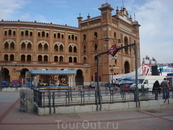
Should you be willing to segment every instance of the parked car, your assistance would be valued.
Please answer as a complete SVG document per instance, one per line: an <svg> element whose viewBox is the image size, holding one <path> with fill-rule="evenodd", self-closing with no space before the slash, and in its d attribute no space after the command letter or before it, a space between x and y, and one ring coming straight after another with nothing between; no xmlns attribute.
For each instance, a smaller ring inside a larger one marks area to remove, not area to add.
<svg viewBox="0 0 173 130"><path fill-rule="evenodd" d="M21 87L22 86L20 80L12 80L12 82L10 82L10 87Z"/></svg>
<svg viewBox="0 0 173 130"><path fill-rule="evenodd" d="M9 86L9 82L7 81L1 81L0 83L0 87L8 87Z"/></svg>

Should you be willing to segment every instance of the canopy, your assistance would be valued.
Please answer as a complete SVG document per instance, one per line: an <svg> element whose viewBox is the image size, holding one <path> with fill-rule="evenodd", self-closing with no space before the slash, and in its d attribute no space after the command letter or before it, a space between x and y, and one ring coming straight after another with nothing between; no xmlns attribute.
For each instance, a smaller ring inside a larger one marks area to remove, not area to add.
<svg viewBox="0 0 173 130"><path fill-rule="evenodd" d="M75 70L70 70L66 69L60 70L50 70L43 69L39 70L31 70L28 72L32 75L73 75L77 73L77 71Z"/></svg>

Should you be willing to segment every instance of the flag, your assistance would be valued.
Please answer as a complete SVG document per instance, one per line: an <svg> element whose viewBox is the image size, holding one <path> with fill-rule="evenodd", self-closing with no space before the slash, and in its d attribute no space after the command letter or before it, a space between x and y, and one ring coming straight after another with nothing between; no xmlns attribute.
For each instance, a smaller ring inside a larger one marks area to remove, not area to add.
<svg viewBox="0 0 173 130"><path fill-rule="evenodd" d="M152 61L156 61L156 59L152 58Z"/></svg>
<svg viewBox="0 0 173 130"><path fill-rule="evenodd" d="M145 59L147 60L151 60L150 59L147 55Z"/></svg>

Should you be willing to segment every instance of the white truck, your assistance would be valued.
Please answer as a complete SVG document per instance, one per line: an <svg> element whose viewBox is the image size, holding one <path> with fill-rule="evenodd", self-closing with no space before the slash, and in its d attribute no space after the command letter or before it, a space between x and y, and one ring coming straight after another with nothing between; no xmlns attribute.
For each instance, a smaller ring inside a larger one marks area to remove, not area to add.
<svg viewBox="0 0 173 130"><path fill-rule="evenodd" d="M164 79L165 78L167 77L165 76L138 76L138 89L141 89L142 86L144 86L144 88L148 88L150 92L151 90L152 92L153 85L156 80L158 80L160 84L161 84L161 83ZM130 89L133 90L136 88L136 83L132 83L134 84L130 85Z"/></svg>

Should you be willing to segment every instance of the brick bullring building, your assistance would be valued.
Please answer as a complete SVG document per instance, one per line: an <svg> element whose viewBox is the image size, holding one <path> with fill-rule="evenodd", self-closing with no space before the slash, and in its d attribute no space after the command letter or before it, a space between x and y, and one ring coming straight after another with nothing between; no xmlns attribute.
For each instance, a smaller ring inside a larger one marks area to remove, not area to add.
<svg viewBox="0 0 173 130"><path fill-rule="evenodd" d="M0 46L1 44L0 53L0 68L1 66L0 80L5 80L12 81L13 79L17 79L21 80L25 78L26 71L32 69L36 69L61 70L66 68L69 70L77 69L77 73L75 76L75 81L76 85L86 85L92 82L97 82L96 59L96 55L100 53L108 51L113 44L119 47L125 46L130 44L137 43L138 55L138 66L140 63L140 53L139 28L140 26L137 21L133 21L124 7L120 9L117 8L114 12L110 4L106 3L101 5L98 9L101 11L101 15L96 17L91 18L88 14L87 19L83 20L83 18L80 14L77 18L78 20L78 27L73 27L65 25L60 25L52 23L29 22L23 21L8 21L0 20ZM115 74L121 74L128 73L135 70L135 58L134 51L133 47L129 47L121 50L117 52L118 59L112 60L108 60L113 56L107 55L100 56L98 65L99 67L99 81L102 83L108 82L110 75ZM59 76L55 76L51 77L40 76L39 79L48 78L46 79L52 78L59 79L65 77L68 81L68 76L64 75ZM111 39L108 41L103 40L107 37ZM121 39L121 43L118 42L117 39ZM109 70L114 69L111 71Z"/></svg>

